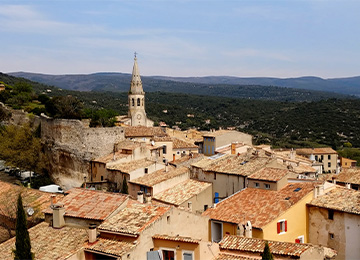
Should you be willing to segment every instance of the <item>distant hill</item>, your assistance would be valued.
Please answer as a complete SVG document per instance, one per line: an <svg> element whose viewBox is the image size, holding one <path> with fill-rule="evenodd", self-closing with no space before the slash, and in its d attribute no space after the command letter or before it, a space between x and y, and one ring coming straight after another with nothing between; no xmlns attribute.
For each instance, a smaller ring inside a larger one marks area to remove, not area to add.
<svg viewBox="0 0 360 260"><path fill-rule="evenodd" d="M147 77L143 76L142 79L145 92L166 92L228 97L285 101L313 101L331 98L344 98L344 95L351 95L360 96L360 77L354 78L325 80L320 78L312 77L308 77L289 79L263 78L212 77L198 77L181 78L157 76ZM56 86L65 89L81 91L101 91L126 92L129 90L131 75L122 73L98 73L86 75L51 75L22 72L9 73L17 77L21 77L44 84Z"/></svg>

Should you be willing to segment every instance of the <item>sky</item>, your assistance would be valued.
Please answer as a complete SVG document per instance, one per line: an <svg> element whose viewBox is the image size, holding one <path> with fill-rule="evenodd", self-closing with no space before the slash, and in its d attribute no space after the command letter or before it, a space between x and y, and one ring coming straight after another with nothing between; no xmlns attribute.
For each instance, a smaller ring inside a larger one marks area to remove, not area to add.
<svg viewBox="0 0 360 260"><path fill-rule="evenodd" d="M29 0L25 1L9 0L0 0L0 73L23 71L48 74L86 74L100 72L114 72L131 73L133 64L134 52L137 52L138 62L141 75L186 76L282 77L318 76L324 78L360 76L360 0L221 0L77 0Z"/></svg>

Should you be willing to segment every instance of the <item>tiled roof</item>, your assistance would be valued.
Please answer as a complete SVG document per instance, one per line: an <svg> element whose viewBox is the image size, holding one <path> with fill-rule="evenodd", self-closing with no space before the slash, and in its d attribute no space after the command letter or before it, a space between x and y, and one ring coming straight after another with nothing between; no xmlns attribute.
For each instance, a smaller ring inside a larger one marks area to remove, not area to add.
<svg viewBox="0 0 360 260"><path fill-rule="evenodd" d="M234 133L238 131L228 130L216 130L218 131L208 132L203 133L203 137L214 137L229 133Z"/></svg>
<svg viewBox="0 0 360 260"><path fill-rule="evenodd" d="M273 159L266 157L260 157L254 156L248 159L246 156L230 155L225 155L215 160L209 159L205 159L191 165L196 167L201 168L205 171L221 173L239 175L244 176L248 176L260 169L272 161Z"/></svg>
<svg viewBox="0 0 360 260"><path fill-rule="evenodd" d="M125 128L125 136L126 138L137 137L152 137L156 136L160 137L167 136L167 134L159 127L154 127L136 126L130 126Z"/></svg>
<svg viewBox="0 0 360 260"><path fill-rule="evenodd" d="M189 172L189 169L185 167L177 168L176 168L169 166L167 172L165 172L165 169L162 169L149 174L146 174L143 176L130 181L132 183L143 185L150 187L154 186L155 185L164 181Z"/></svg>
<svg viewBox="0 0 360 260"><path fill-rule="evenodd" d="M317 171L312 167L307 165L301 164L297 166L296 166L291 169L292 171L299 174L302 173L314 173Z"/></svg>
<svg viewBox="0 0 360 260"><path fill-rule="evenodd" d="M117 170L125 173L129 173L134 170L147 167L154 164L154 162L146 159L146 158L144 159L136 160L128 162L125 162L117 164L112 165L107 167L107 169L112 170Z"/></svg>
<svg viewBox="0 0 360 260"><path fill-rule="evenodd" d="M172 142L172 138L169 136L164 136L162 137L156 136L152 138L153 141L158 142Z"/></svg>
<svg viewBox="0 0 360 260"><path fill-rule="evenodd" d="M349 183L356 184L360 185L360 168L350 168L344 170L337 175L334 175L337 182Z"/></svg>
<svg viewBox="0 0 360 260"><path fill-rule="evenodd" d="M112 239L98 238L96 242L89 244L85 247L85 251L93 252L97 252L109 254L111 255L120 257L131 250L137 246L133 243Z"/></svg>
<svg viewBox="0 0 360 260"><path fill-rule="evenodd" d="M128 140L124 140L124 141L119 142L117 145L118 150L123 149L130 150L134 150L136 148L141 146L141 143L139 142L132 141Z"/></svg>
<svg viewBox="0 0 360 260"><path fill-rule="evenodd" d="M199 244L200 240L198 239L194 239L190 237L176 236L172 236L156 234L151 238L155 239L166 240L170 241L181 242L192 243Z"/></svg>
<svg viewBox="0 0 360 260"><path fill-rule="evenodd" d="M30 207L34 209L34 213L31 217L27 217L29 221L35 218L44 218L42 211L45 209L50 207L50 199L52 195L56 195L57 199L64 197L64 195L45 192L40 191L35 189L31 189L12 184L5 182L0 181L0 214L12 218L16 218L16 209L17 201L19 193L22 193L23 204L25 208Z"/></svg>
<svg viewBox="0 0 360 260"><path fill-rule="evenodd" d="M253 253L256 252L262 253L264 251L265 243L266 241L261 239L255 238L251 238L243 237L232 235L226 235L219 244L220 250L233 250L251 252ZM307 244L294 243L274 241L268 241L269 247L272 254L286 256L291 256L300 257L302 253L314 246Z"/></svg>
<svg viewBox="0 0 360 260"><path fill-rule="evenodd" d="M317 155L326 154L337 154L337 152L331 148L330 147L326 147L324 148L304 148L296 149L296 153L299 154L309 155L313 154L314 155L319 154Z"/></svg>
<svg viewBox="0 0 360 260"><path fill-rule="evenodd" d="M105 164L110 162L115 161L119 159L124 158L129 156L129 154L124 154L120 151L115 153L111 153L107 155L97 158L92 161L96 162L105 163Z"/></svg>
<svg viewBox="0 0 360 260"><path fill-rule="evenodd" d="M348 189L343 187L337 187L331 190L325 194L318 197L314 199L308 204L314 206L331 209L344 212L356 214L360 214L360 192L352 189Z"/></svg>
<svg viewBox="0 0 360 260"><path fill-rule="evenodd" d="M216 204L216 208L211 208L204 212L203 215L208 215L211 219L238 224L247 221L251 221L253 227L257 228L261 228L263 227L272 221L285 211L302 199L303 197L312 192L315 184L311 183L293 183L287 185L279 191L259 189L255 188L247 188L231 196Z"/></svg>
<svg viewBox="0 0 360 260"><path fill-rule="evenodd" d="M66 259L81 249L86 242L88 238L86 229L82 229L71 227L64 227L60 229L53 229L47 222L43 222L29 229L29 233L31 244L31 250L35 255L35 259L44 260L51 260L56 259L61 260ZM6 260L13 259L12 251L15 247L15 236L0 245L0 260Z"/></svg>
<svg viewBox="0 0 360 260"><path fill-rule="evenodd" d="M278 181L285 177L288 173L289 171L286 169L275 168L269 167L265 167L248 176L249 179L253 179L267 181Z"/></svg>
<svg viewBox="0 0 360 260"><path fill-rule="evenodd" d="M193 153L192 156L188 155L182 156L178 159L172 162L168 162L174 165L179 165L190 160L194 159L194 161L200 160L205 157L203 156L205 155L198 153Z"/></svg>
<svg viewBox="0 0 360 260"><path fill-rule="evenodd" d="M244 256L231 254L225 253L219 253L217 257L213 260L261 260L261 256L257 257Z"/></svg>
<svg viewBox="0 0 360 260"><path fill-rule="evenodd" d="M192 148L198 148L198 146L192 143L187 142L177 138L172 138L173 144L173 149L177 149Z"/></svg>
<svg viewBox="0 0 360 260"><path fill-rule="evenodd" d="M78 218L100 220L104 220L122 204L128 199L128 195L107 192L97 191L86 189L78 188L74 188L69 190L67 195L62 199L59 202L64 205L65 209L65 216L73 217ZM52 210L48 208L43 212L45 213L52 214Z"/></svg>
<svg viewBox="0 0 360 260"><path fill-rule="evenodd" d="M197 195L212 185L211 183L198 181L197 180L189 179L170 188L154 195L153 199L177 206L178 206L190 199L196 195Z"/></svg>
<svg viewBox="0 0 360 260"><path fill-rule="evenodd" d="M156 206L149 204L142 204L135 201L130 201L127 206L116 214L106 220L99 226L99 230L104 231L118 232L119 233L133 235L138 235L145 229L154 222L159 219L168 211L170 210L170 207Z"/></svg>

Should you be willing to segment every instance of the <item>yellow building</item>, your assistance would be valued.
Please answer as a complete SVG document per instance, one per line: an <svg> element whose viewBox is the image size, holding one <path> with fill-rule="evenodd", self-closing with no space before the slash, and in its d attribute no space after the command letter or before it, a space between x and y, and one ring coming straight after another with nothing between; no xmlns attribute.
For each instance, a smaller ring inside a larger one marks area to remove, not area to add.
<svg viewBox="0 0 360 260"><path fill-rule="evenodd" d="M220 202L213 208L207 210L203 215L210 217L209 239L215 242L219 242L226 234L233 235L241 235L245 232L245 236L277 241L305 243L308 243L308 220L306 203L310 202L313 197L314 183L290 183L278 191L258 188L247 188L235 194Z"/></svg>
<svg viewBox="0 0 360 260"><path fill-rule="evenodd" d="M340 164L341 168L349 168L356 167L357 163L357 161L356 160L352 160L344 157L340 157Z"/></svg>

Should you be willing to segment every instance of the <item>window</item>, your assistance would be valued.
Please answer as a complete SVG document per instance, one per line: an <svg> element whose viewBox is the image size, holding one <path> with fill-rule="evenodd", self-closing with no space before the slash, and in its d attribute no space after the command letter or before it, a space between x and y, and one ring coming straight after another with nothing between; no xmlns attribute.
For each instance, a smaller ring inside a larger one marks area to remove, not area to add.
<svg viewBox="0 0 360 260"><path fill-rule="evenodd" d="M258 182L255 182L255 186L254 184L255 188L259 188L260 186Z"/></svg>
<svg viewBox="0 0 360 260"><path fill-rule="evenodd" d="M319 156L315 155L315 160L318 161L318 157Z"/></svg>
<svg viewBox="0 0 360 260"><path fill-rule="evenodd" d="M169 249L162 249L162 254L163 258L161 259L166 260L174 260L175 258L175 250Z"/></svg>
<svg viewBox="0 0 360 260"><path fill-rule="evenodd" d="M331 158L331 155L328 155L328 160L332 159Z"/></svg>
<svg viewBox="0 0 360 260"><path fill-rule="evenodd" d="M138 98L137 101L137 106L140 106L140 98Z"/></svg>
<svg viewBox="0 0 360 260"><path fill-rule="evenodd" d="M220 193L216 192L214 194L214 203L218 203L219 201L219 194Z"/></svg>
<svg viewBox="0 0 360 260"><path fill-rule="evenodd" d="M334 234L333 233L329 233L329 237L330 239L334 239Z"/></svg>
<svg viewBox="0 0 360 260"><path fill-rule="evenodd" d="M270 189L270 184L265 184L265 189Z"/></svg>
<svg viewBox="0 0 360 260"><path fill-rule="evenodd" d="M101 181L103 181L103 176L101 176Z"/></svg>
<svg viewBox="0 0 360 260"><path fill-rule="evenodd" d="M214 173L214 180L216 180L216 173Z"/></svg>
<svg viewBox="0 0 360 260"><path fill-rule="evenodd" d="M163 145L163 154L166 154L167 152L167 146L165 145Z"/></svg>
<svg viewBox="0 0 360 260"><path fill-rule="evenodd" d="M321 155L321 160L325 159L324 158L324 155Z"/></svg>
<svg viewBox="0 0 360 260"><path fill-rule="evenodd" d="M208 208L208 205L204 205L204 210L205 212Z"/></svg>
<svg viewBox="0 0 360 260"><path fill-rule="evenodd" d="M167 216L167 224L170 224L170 216Z"/></svg>
<svg viewBox="0 0 360 260"><path fill-rule="evenodd" d="M193 251L182 251L182 260L193 260L194 258Z"/></svg>
<svg viewBox="0 0 360 260"><path fill-rule="evenodd" d="M221 241L223 232L223 226L221 222L219 222L211 221L211 236L212 242L217 242L217 243Z"/></svg>
<svg viewBox="0 0 360 260"><path fill-rule="evenodd" d="M133 97L132 100L132 106L135 106L135 101Z"/></svg>
<svg viewBox="0 0 360 260"><path fill-rule="evenodd" d="M148 172L148 168L144 168L144 173L147 174Z"/></svg>
<svg viewBox="0 0 360 260"><path fill-rule="evenodd" d="M277 233L280 234L287 232L287 221L285 220L281 220L277 222Z"/></svg>
<svg viewBox="0 0 360 260"><path fill-rule="evenodd" d="M331 167L331 162L328 162L328 167Z"/></svg>
<svg viewBox="0 0 360 260"><path fill-rule="evenodd" d="M304 236L302 236L304 235L300 236L296 239L295 238L295 243L304 243Z"/></svg>
<svg viewBox="0 0 360 260"><path fill-rule="evenodd" d="M334 218L334 211L329 209L328 212L328 219L333 220Z"/></svg>

